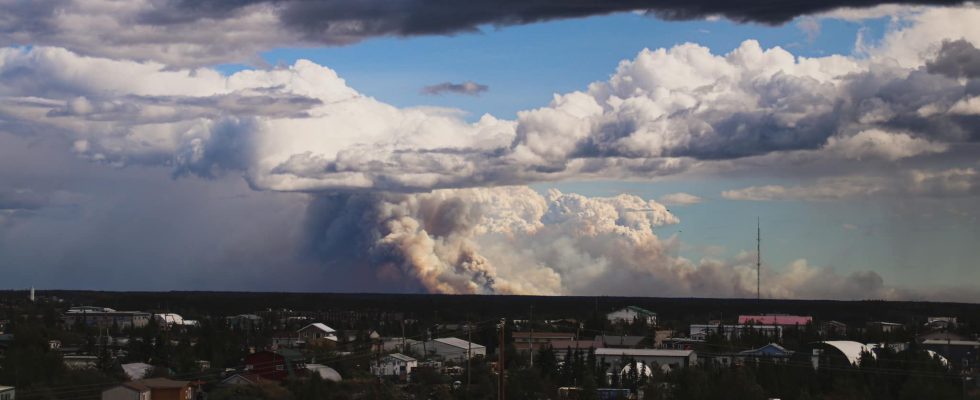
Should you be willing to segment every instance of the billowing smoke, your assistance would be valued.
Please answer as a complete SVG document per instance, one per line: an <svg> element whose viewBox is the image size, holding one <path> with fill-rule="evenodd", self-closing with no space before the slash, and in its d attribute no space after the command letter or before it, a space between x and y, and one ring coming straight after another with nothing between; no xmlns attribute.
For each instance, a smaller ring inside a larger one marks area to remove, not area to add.
<svg viewBox="0 0 980 400"><path fill-rule="evenodd" d="M755 295L754 254L744 253L729 261L706 259L696 263L677 256L679 243L669 226L680 221L661 204L630 195L592 198L550 190L544 195L522 186L490 188L440 190L423 194L367 194L317 195L310 205L308 223L310 247L323 261L340 271L346 268L372 268L378 279L400 285L402 290L444 293L475 293L559 295L564 294L610 294L653 296L720 296L747 297ZM893 298L908 294L884 285L882 277L870 271L840 275L829 269L810 266L803 259L777 270L766 268L765 296L785 298Z"/></svg>

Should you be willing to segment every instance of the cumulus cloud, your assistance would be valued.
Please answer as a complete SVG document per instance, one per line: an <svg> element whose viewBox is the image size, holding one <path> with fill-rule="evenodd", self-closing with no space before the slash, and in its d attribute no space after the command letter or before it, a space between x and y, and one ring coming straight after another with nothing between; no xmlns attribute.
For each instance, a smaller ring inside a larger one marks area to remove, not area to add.
<svg viewBox="0 0 980 400"><path fill-rule="evenodd" d="M434 85L426 86L421 89L421 94L434 95L439 95L447 93L454 94L459 94L476 96L489 90L488 85L480 84L470 81L459 83L446 82Z"/></svg>
<svg viewBox="0 0 980 400"><path fill-rule="evenodd" d="M976 78L980 77L980 49L975 48L974 44L964 39L960 39L953 41L944 41L941 46L937 56L934 60L927 62L926 66L929 72L941 74L955 78Z"/></svg>
<svg viewBox="0 0 980 400"><path fill-rule="evenodd" d="M865 157L877 157L892 161L924 154L945 152L949 148L948 144L931 142L927 139L917 138L905 133L891 133L878 129L870 129L859 132L854 135L841 138L833 137L828 138L827 145L823 148L829 152L835 153L847 158L860 160Z"/></svg>
<svg viewBox="0 0 980 400"><path fill-rule="evenodd" d="M527 2L519 1L475 1L446 3L427 0L309 1L291 0L278 1L264 0L227 1L137 0L122 3L106 0L47 0L30 2L3 0L0 4L6 15L0 21L0 46L37 45L64 47L85 55L159 61L169 65L198 66L229 62L257 62L257 53L275 47L305 45L343 45L375 37L395 36L442 35L479 31L485 25L505 26L638 10L670 19L697 19L709 16L723 16L738 22L783 23L797 16L831 10L841 7L869 7L880 3L872 1L839 0L817 3L773 4L759 0L757 4L734 4L715 0L678 2L670 0L631 0L610 3L596 0ZM908 4L954 4L960 2L943 0L912 0L897 2Z"/></svg>
<svg viewBox="0 0 980 400"><path fill-rule="evenodd" d="M302 59L291 66L238 72L227 77L211 69L173 69L162 64L87 57L59 48L0 49L0 128L20 134L53 133L66 136L79 156L115 165L142 164L171 166L175 175L215 176L231 171L243 174L253 188L284 191L426 191L435 189L519 184L563 179L651 177L678 173L699 162L803 150L821 151L846 158L898 160L942 152L952 143L980 141L980 125L963 116L960 103L972 99L969 82L928 71L924 64L937 58L941 41L951 36L980 41L980 32L965 30L932 35L937 50L920 54L916 65L902 68L890 57L905 51L879 52L869 59L834 56L815 58L797 57L782 48L765 49L751 39L727 54L715 55L708 48L688 43L668 49L642 50L634 59L622 61L609 80L591 83L585 90L555 95L550 105L517 113L517 120L502 120L487 114L470 123L455 113L429 108L397 108L359 93L330 69ZM955 15L960 21L980 17L980 9L966 8L953 13L935 9L915 15L921 22ZM898 28L889 37L922 28L914 25Z"/></svg>
<svg viewBox="0 0 980 400"><path fill-rule="evenodd" d="M698 204L704 200L701 197L694 195L682 192L678 192L665 195L660 197L660 202L664 204L671 205L678 205L682 206Z"/></svg>

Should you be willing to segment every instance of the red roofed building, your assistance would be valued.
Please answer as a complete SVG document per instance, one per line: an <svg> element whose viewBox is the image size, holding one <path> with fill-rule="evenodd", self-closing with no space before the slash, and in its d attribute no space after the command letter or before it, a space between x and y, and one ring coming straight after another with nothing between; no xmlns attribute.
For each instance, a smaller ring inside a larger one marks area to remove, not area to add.
<svg viewBox="0 0 980 400"><path fill-rule="evenodd" d="M812 316L778 315L739 315L738 324L743 325L773 325L785 327L800 326L806 325L812 322Z"/></svg>

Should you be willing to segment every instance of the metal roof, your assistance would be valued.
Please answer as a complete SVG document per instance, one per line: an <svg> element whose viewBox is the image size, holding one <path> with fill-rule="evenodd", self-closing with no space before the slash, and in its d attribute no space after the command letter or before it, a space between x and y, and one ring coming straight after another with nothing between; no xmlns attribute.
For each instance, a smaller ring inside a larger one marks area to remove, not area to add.
<svg viewBox="0 0 980 400"><path fill-rule="evenodd" d="M303 331L307 329L308 328L312 327L327 333L334 333L337 331L322 323L312 323L298 330L299 331Z"/></svg>
<svg viewBox="0 0 980 400"><path fill-rule="evenodd" d="M655 316L658 314L654 312L637 306L627 306L626 308L638 313L643 314Z"/></svg>
<svg viewBox="0 0 980 400"><path fill-rule="evenodd" d="M335 382L342 382L342 377L338 371L328 366L320 364L308 364L304 367L310 371L316 373L323 379Z"/></svg>
<svg viewBox="0 0 980 400"><path fill-rule="evenodd" d="M612 346L632 346L630 347L638 346L645 338L645 336L617 335L597 335L594 339L595 347Z"/></svg>
<svg viewBox="0 0 980 400"><path fill-rule="evenodd" d="M782 315L740 315L738 321L739 324L747 324L752 323L766 325L805 325L812 322L812 317L808 316Z"/></svg>
<svg viewBox="0 0 980 400"><path fill-rule="evenodd" d="M845 356L851 364L856 365L859 363L862 352L869 352L874 358L876 356L871 347L861 343L853 341L823 341L822 343L835 348L845 355Z"/></svg>
<svg viewBox="0 0 980 400"><path fill-rule="evenodd" d="M391 357L399 360L402 361L408 362L413 361L418 361L414 358L400 353L393 353L388 355L388 357Z"/></svg>
<svg viewBox="0 0 980 400"><path fill-rule="evenodd" d="M453 337L449 337L445 338L438 338L433 340L447 345L464 349L466 349L470 346L467 344L471 343L471 348L476 349L480 348L484 348L484 346L474 343L468 342L465 340Z"/></svg>
<svg viewBox="0 0 980 400"><path fill-rule="evenodd" d="M794 352L786 349L778 344L774 343L771 343L764 346L758 348L742 351L737 354L744 355L770 355L773 353L766 350L774 350L775 353L787 355L792 355Z"/></svg>
<svg viewBox="0 0 980 400"><path fill-rule="evenodd" d="M691 350L659 349L630 349L608 348L600 348L595 350L595 354L598 356L641 356L664 357L688 357L695 351Z"/></svg>
<svg viewBox="0 0 980 400"><path fill-rule="evenodd" d="M980 341L956 340L929 339L922 342L922 344L933 345L946 345L969 346L980 346Z"/></svg>

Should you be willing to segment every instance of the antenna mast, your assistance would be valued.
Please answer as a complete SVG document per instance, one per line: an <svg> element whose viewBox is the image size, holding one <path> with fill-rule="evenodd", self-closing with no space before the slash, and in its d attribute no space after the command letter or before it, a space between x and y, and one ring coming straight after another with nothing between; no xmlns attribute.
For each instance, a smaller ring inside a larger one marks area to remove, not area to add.
<svg viewBox="0 0 980 400"><path fill-rule="evenodd" d="M758 216L757 218L757 300L761 300L761 244L761 225Z"/></svg>

